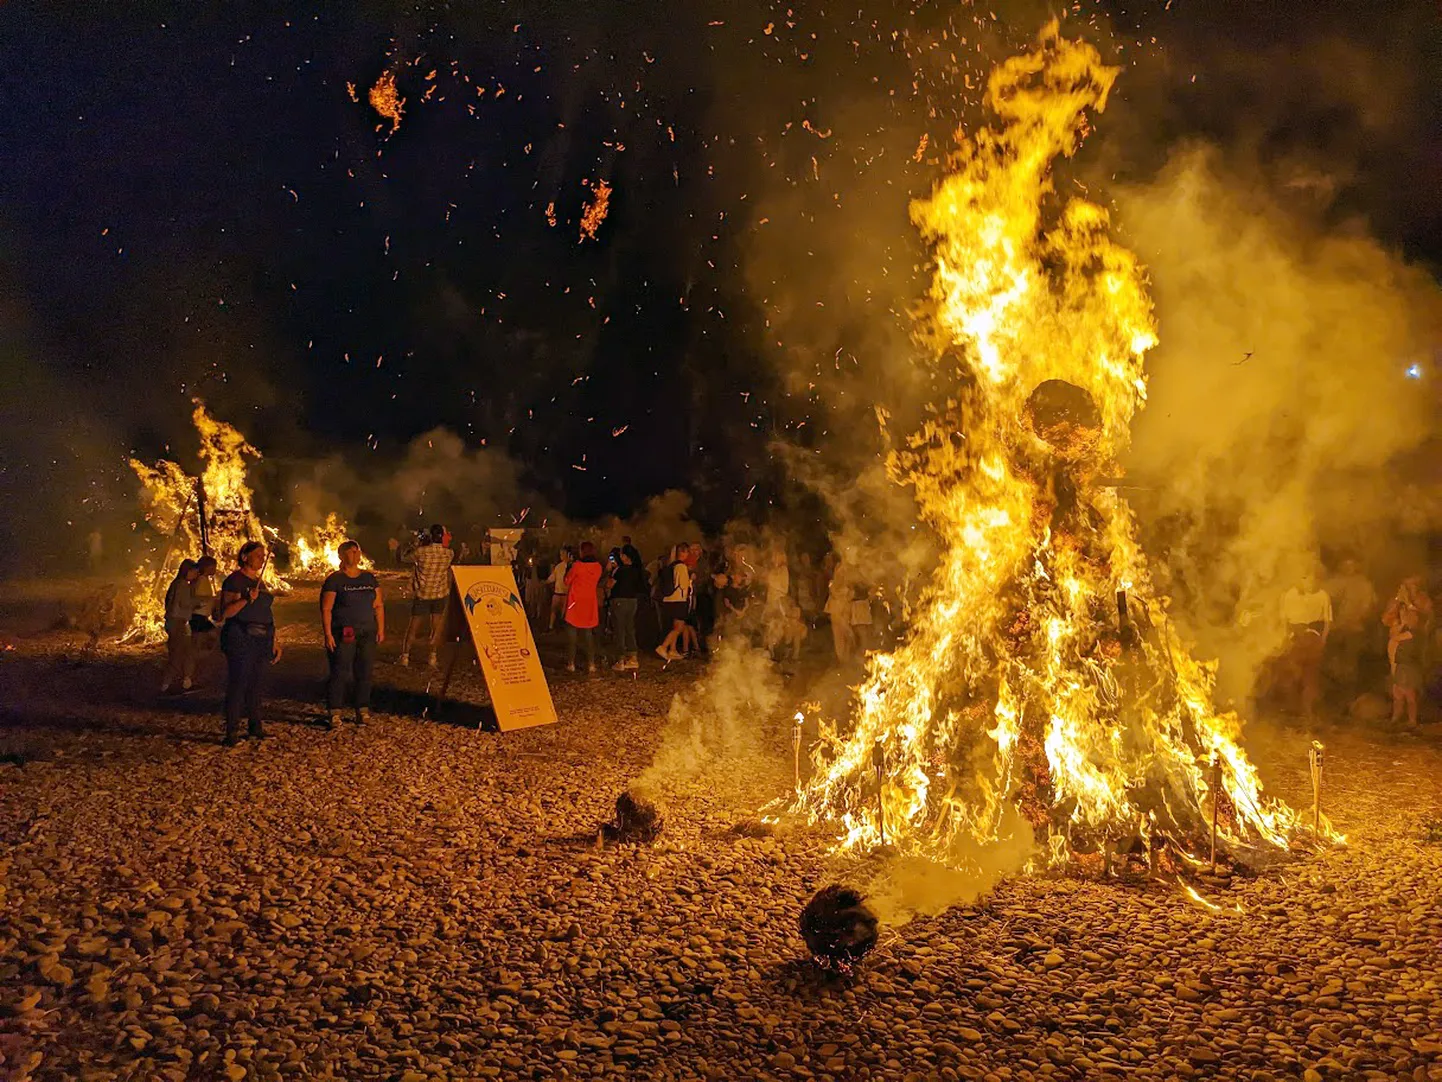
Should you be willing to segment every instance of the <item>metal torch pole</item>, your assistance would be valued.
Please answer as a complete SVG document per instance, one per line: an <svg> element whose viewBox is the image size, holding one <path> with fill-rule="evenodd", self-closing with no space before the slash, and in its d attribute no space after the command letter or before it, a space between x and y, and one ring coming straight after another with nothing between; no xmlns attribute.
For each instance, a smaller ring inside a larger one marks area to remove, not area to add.
<svg viewBox="0 0 1442 1082"><path fill-rule="evenodd" d="M872 757L876 780L877 807L880 838L882 847L886 845L885 817L883 795L883 781L885 761L885 754L881 743L877 742L873 747Z"/></svg>
<svg viewBox="0 0 1442 1082"><path fill-rule="evenodd" d="M796 792L800 792L799 761L799 750L801 745L802 733L803 715L798 712L794 719L792 730L794 786Z"/></svg>
<svg viewBox="0 0 1442 1082"><path fill-rule="evenodd" d="M1314 834L1320 839L1320 803L1322 787L1324 755L1324 745L1318 741L1313 741L1309 753L1309 762L1314 796L1313 807L1313 818Z"/></svg>
<svg viewBox="0 0 1442 1082"><path fill-rule="evenodd" d="M1219 757L1214 756L1212 763L1212 787L1213 803L1211 823L1211 874L1215 877L1216 871L1218 815L1221 789L1221 765Z"/></svg>

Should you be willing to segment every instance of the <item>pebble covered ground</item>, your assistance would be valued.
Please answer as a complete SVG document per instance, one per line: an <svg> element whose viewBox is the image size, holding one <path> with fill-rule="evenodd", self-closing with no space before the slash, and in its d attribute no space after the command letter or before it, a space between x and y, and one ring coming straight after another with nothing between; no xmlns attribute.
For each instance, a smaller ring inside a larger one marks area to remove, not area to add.
<svg viewBox="0 0 1442 1082"><path fill-rule="evenodd" d="M1428 834L1442 804L1442 758L1436 738L1338 726L1314 733L1257 727L1254 751L1270 787L1300 805L1311 801L1306 749L1312 734L1327 741L1326 804L1349 846L1205 889L1214 911L1165 882L1084 877L1012 877L978 900L892 928L853 976L824 974L805 958L795 919L808 898L837 874L823 839L802 829L761 837L735 828L791 784L790 709L757 721L757 752L668 793L666 833L654 847L596 844L618 792L652 761L672 694L696 681L700 666L647 663L640 675L556 676L560 725L502 735L474 730L475 710L421 717L427 673L382 666L386 696L370 726L326 733L312 726L320 653L299 624L280 672L269 740L221 749L215 687L157 704L154 657L112 652L82 663L72 646L19 642L0 666L0 1078L44 1080L465 1080L489 1078L824 1079L1442 1079L1442 848Z"/></svg>

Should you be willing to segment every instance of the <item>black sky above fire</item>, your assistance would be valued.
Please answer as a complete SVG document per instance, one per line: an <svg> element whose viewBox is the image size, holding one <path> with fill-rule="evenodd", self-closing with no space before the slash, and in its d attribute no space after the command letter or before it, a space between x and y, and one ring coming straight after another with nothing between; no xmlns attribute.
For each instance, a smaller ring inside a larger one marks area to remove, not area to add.
<svg viewBox="0 0 1442 1082"><path fill-rule="evenodd" d="M420 3L0 5L0 362L4 362L3 492L7 546L30 545L45 522L81 524L125 495L124 455L186 452L190 396L199 395L280 462L336 452L379 469L409 440L440 425L512 457L527 485L574 517L626 511L665 487L695 490L701 515L717 521L785 488L766 447L774 437L808 440L826 428L823 404L782 372L812 351L827 364L879 322L902 327L923 254L904 228L905 198L925 191L993 60L1033 35L1050 10L1044 4L714 3ZM1195 136L1342 167L1336 213L1364 216L1384 240L1433 265L1442 257L1442 113L1435 88L1442 61L1434 4L1174 2L1077 6L1066 23L1127 67L1105 127L1114 169L1144 176L1176 141ZM875 267L879 282L829 282L815 271L853 232L868 174L883 175L899 229ZM367 103L367 90L389 70L407 102L395 133ZM810 306L837 330L815 338L774 314ZM582 239L580 217L604 181L610 206L594 237Z"/></svg>

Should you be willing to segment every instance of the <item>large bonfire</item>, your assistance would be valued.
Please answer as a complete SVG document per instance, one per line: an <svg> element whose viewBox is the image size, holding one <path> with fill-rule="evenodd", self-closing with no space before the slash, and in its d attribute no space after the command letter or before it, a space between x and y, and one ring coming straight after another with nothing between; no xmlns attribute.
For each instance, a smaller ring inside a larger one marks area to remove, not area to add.
<svg viewBox="0 0 1442 1082"><path fill-rule="evenodd" d="M199 479L188 475L180 465L164 459L151 466L134 459L128 461L142 483L142 513L163 540L137 573L132 602L133 616L121 641L148 644L165 640L163 596L182 559L205 553L214 556L223 571L233 567L240 547L249 540L278 541L280 532L262 523L253 508L253 493L247 481L247 462L262 456L234 426L211 416L199 399L194 400L193 421L200 440L199 455L203 468ZM340 567L337 547L347 536L345 523L332 512L322 524L300 532L289 543L291 573L312 577ZM278 592L289 590L289 583L268 563L265 575L266 586Z"/></svg>
<svg viewBox="0 0 1442 1082"><path fill-rule="evenodd" d="M949 174L911 213L934 250L935 270L923 330L955 393L889 462L894 479L913 488L922 515L942 541L943 556L904 641L893 652L871 654L852 723L840 729L823 720L814 776L797 794L800 811L840 829L844 846L889 845L951 864L1018 829L1048 840L1043 859L1053 863L1132 839L1170 839L1182 853L1208 835L1214 812L1225 848L1287 846L1298 824L1293 812L1263 797L1255 769L1238 745L1240 721L1212 706L1212 671L1190 657L1165 617L1165 601L1154 593L1132 510L1104 478L1117 474L1133 414L1145 401L1143 357L1158 342L1144 274L1133 254L1110 239L1108 211L1086 199L1055 196L1052 163L1077 151L1091 112L1103 110L1116 73L1089 44L1063 39L1053 22L1033 51L1007 60L990 76L985 103L995 120L961 140Z"/></svg>

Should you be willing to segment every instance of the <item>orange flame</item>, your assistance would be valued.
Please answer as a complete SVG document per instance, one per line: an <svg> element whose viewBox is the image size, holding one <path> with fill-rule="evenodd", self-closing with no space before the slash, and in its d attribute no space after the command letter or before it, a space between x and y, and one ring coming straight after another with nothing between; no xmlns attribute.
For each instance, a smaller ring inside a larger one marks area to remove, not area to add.
<svg viewBox="0 0 1442 1082"><path fill-rule="evenodd" d="M1298 822L1290 808L1263 797L1255 769L1238 745L1240 722L1212 707L1212 669L1188 657L1153 590L1131 508L1102 478L1116 473L1133 414L1145 400L1143 357L1158 342L1144 274L1133 254L1110 239L1108 211L1087 199L1055 197L1052 163L1077 151L1092 111L1102 110L1118 70L1103 65L1094 47L1062 38L1054 21L1031 52L1006 60L990 76L986 97L993 124L961 138L948 175L911 209L914 222L933 246L935 268L922 335L955 385L954 395L888 464L894 481L912 486L922 515L945 550L904 641L892 652L871 654L848 732L823 718L814 776L797 801L797 811L838 828L842 847L889 844L946 862L998 838L1004 815L1015 807L1050 832L1049 861L1066 860L1074 843L1162 832L1184 844L1209 829L1212 803L1220 798L1219 837L1228 844L1286 845ZM1208 765L1219 762L1222 794L1213 794ZM1059 389L1065 410L1047 406L1047 394Z"/></svg>
<svg viewBox="0 0 1442 1082"><path fill-rule="evenodd" d="M136 573L130 604L134 614L120 641L145 644L165 641L164 595L182 560L199 556L203 549L197 498L203 493L207 526L205 539L223 574L234 565L240 546L250 540L277 539L279 532L263 524L252 507L253 493L247 482L248 461L263 457L235 427L211 416L201 401L195 398L192 418L200 440L199 455L203 468L199 479L189 476L180 465L164 459L151 466L133 459L128 461L142 483L142 514L164 540L162 550L144 561ZM322 525L301 531L290 544L293 568L302 575L322 573L340 566L336 548L346 537L346 524L332 512ZM268 564L264 583L275 592L287 592L291 586Z"/></svg>

